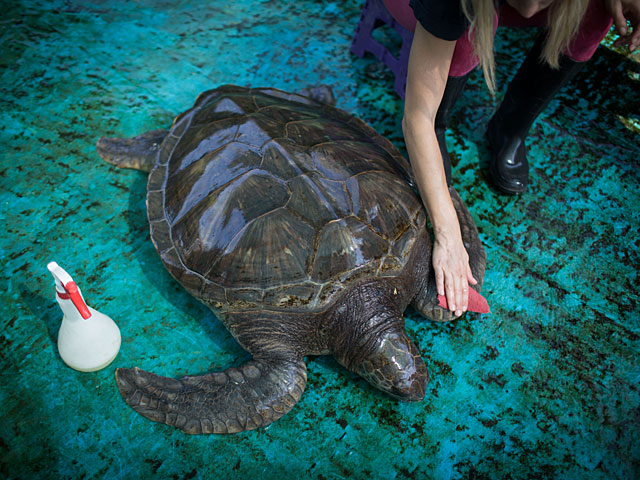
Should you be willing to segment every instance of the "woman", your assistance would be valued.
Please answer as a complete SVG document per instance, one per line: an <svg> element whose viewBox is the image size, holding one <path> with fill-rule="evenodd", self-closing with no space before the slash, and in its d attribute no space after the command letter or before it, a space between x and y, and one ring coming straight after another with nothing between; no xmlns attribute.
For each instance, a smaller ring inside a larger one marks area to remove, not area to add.
<svg viewBox="0 0 640 480"><path fill-rule="evenodd" d="M407 77L403 131L417 184L434 228L435 238L432 261L439 295L446 295L449 308L459 316L466 310L468 303L468 283L475 284L448 189L450 181L450 165L444 138L449 111L462 90L468 73L480 63L489 89L494 91L493 38L497 24L497 14L493 0L410 0L417 22L411 50ZM509 0L500 3L500 23L527 25L547 24L547 34L537 41L510 85L500 107L489 124L487 135L492 152L490 168L493 183L503 192L513 194L523 192L527 186L528 168L524 139L532 123L554 94L567 82L592 55L614 21L621 37L617 43L627 44L632 52L640 43L640 0ZM632 29L627 28L627 18L632 22Z"/></svg>

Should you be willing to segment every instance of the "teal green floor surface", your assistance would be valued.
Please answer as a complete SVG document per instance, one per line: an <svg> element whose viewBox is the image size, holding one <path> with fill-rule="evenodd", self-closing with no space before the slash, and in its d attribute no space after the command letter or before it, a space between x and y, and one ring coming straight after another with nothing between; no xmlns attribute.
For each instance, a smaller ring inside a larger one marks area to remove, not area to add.
<svg viewBox="0 0 640 480"><path fill-rule="evenodd" d="M347 51L362 7L360 2L154 1L55 1L2 3L0 59L0 223L5 230L0 239L2 325L0 335L0 478L308 478L319 479L490 478L631 479L640 477L640 311L639 295L640 237L640 62L605 43L573 83L555 98L534 125L530 137L531 184L528 192L518 197L500 196L487 185L483 168L488 156L482 133L495 107L477 73L459 102L447 140L454 157L454 182L475 217L489 259L484 291L493 313L442 325L427 322L408 312L407 329L423 351L432 379L424 402L402 404L376 391L326 357L309 358L309 383L300 403L284 418L264 429L227 436L191 436L145 419L126 406L115 387L114 368L134 365L169 377L200 373L241 363L248 356L207 309L190 298L164 269L150 241L145 210L145 174L102 164L93 146L100 135L129 136L167 125L203 91L225 83L296 90L318 82L332 85L340 107L366 120L402 148L401 121L402 103L393 92L391 75L371 58L357 59ZM89 304L115 318L124 337L121 351L111 366L97 373L79 373L63 365L55 345L61 316L46 263L55 259L75 277ZM535 32L505 30L496 39L501 93Z"/></svg>

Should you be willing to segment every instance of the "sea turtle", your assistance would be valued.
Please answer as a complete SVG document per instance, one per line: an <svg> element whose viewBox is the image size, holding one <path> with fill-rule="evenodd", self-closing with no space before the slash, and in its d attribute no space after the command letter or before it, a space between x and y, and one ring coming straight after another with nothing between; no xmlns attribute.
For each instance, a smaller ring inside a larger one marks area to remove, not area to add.
<svg viewBox="0 0 640 480"><path fill-rule="evenodd" d="M314 98L270 88L246 88L228 85L200 94L192 108L177 116L169 131L156 130L131 139L100 138L97 147L103 159L118 166L149 171L147 205L152 240L167 270L195 297L210 308L253 359L241 366L203 375L170 379L137 369L116 369L117 386L126 402L144 417L179 428L188 433L231 433L266 426L288 412L299 400L306 385L305 356L332 354L339 363L389 394L402 400L415 401L423 399L429 376L418 349L405 333L403 312L410 303L421 315L440 321L452 319L452 313L439 307L431 263L432 242L422 202L411 185L410 165L391 143L358 118ZM484 274L485 254L472 218L454 189L450 190L479 292Z"/></svg>

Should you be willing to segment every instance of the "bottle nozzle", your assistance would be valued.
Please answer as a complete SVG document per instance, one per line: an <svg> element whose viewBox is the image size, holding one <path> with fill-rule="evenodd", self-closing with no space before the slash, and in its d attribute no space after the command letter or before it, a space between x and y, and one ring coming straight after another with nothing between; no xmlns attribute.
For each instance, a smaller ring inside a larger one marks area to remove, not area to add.
<svg viewBox="0 0 640 480"><path fill-rule="evenodd" d="M87 319L91 317L91 314L81 295L77 286L68 273L55 262L50 262L47 266L48 270L52 273L56 282L56 292L60 299L71 300L83 319Z"/></svg>

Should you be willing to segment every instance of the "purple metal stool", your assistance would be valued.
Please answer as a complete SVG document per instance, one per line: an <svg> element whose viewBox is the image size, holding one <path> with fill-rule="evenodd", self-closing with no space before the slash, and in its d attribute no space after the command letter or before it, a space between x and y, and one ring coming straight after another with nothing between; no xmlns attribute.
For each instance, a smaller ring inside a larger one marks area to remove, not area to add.
<svg viewBox="0 0 640 480"><path fill-rule="evenodd" d="M381 0L366 0L361 16L352 41L350 51L359 57L363 57L366 52L372 53L390 69L395 75L394 89L401 98L405 98L405 88L409 56L413 33L402 26L391 15ZM384 46L374 39L371 35L375 29L385 24L395 30L402 39L402 45L397 58Z"/></svg>

